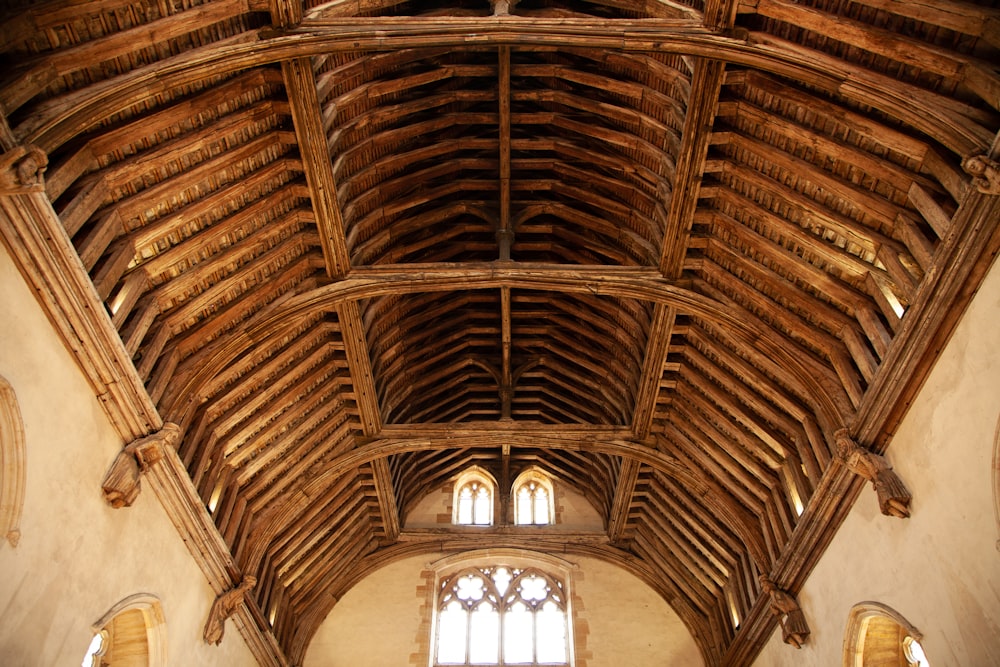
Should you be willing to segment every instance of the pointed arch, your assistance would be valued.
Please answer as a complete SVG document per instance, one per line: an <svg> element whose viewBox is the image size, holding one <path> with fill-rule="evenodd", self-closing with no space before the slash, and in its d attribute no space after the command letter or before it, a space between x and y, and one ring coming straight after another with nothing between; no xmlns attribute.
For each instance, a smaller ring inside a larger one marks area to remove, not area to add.
<svg viewBox="0 0 1000 667"><path fill-rule="evenodd" d="M456 477L453 489L452 508L452 524L457 525L492 526L495 521L497 498L497 482L489 472L478 466L472 466L461 473Z"/></svg>
<svg viewBox="0 0 1000 667"><path fill-rule="evenodd" d="M102 650L105 662L113 667L167 667L166 652L165 620L160 600L155 596L143 592L128 597L117 603L92 626L95 635L103 635L105 644Z"/></svg>
<svg viewBox="0 0 1000 667"><path fill-rule="evenodd" d="M844 645L843 667L860 667L875 664L891 667L927 667L919 646L922 635L909 621L892 608L878 602L866 601L856 604L851 610L848 619Z"/></svg>
<svg viewBox="0 0 1000 667"><path fill-rule="evenodd" d="M518 475L513 484L511 489L514 511L514 524L519 525L549 525L555 523L554 489L551 478L539 468L532 466Z"/></svg>
<svg viewBox="0 0 1000 667"><path fill-rule="evenodd" d="M8 544L16 547L20 538L20 522L22 513L25 487L25 447L23 423L14 390L4 377L0 376L0 531Z"/></svg>

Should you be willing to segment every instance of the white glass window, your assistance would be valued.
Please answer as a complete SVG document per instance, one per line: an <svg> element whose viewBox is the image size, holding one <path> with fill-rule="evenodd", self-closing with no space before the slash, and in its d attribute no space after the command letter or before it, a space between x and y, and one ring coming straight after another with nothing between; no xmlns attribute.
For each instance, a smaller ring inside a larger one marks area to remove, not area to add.
<svg viewBox="0 0 1000 667"><path fill-rule="evenodd" d="M99 667L101 664L101 657L105 652L107 648L107 632L102 630L93 637L81 664L81 667Z"/></svg>
<svg viewBox="0 0 1000 667"><path fill-rule="evenodd" d="M547 525L553 523L553 494L551 482L539 472L533 470L519 476L514 485L514 519L516 525Z"/></svg>
<svg viewBox="0 0 1000 667"><path fill-rule="evenodd" d="M569 667L569 631L564 586L558 579L533 568L515 568L498 566L468 568L444 578L438 590L435 654L435 665L439 667L485 665L510 666L515 665Z"/></svg>
<svg viewBox="0 0 1000 667"><path fill-rule="evenodd" d="M459 487L456 496L456 503L457 507L455 523L462 525L493 525L493 501L491 487L482 480L474 479L463 484Z"/></svg>

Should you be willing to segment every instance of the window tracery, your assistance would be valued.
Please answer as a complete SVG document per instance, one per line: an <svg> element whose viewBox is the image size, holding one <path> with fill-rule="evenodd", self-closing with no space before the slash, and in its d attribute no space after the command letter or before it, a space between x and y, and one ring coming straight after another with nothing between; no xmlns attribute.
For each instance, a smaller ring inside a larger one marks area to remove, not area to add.
<svg viewBox="0 0 1000 667"><path fill-rule="evenodd" d="M552 484L548 477L536 470L532 469L520 475L513 486L514 516L515 525L547 525L553 523L554 509Z"/></svg>
<svg viewBox="0 0 1000 667"><path fill-rule="evenodd" d="M564 583L559 579L534 567L499 566L465 567L440 580L437 597L437 616L434 666L511 665L540 665L569 666L569 631L567 597Z"/></svg>
<svg viewBox="0 0 1000 667"><path fill-rule="evenodd" d="M457 479L454 487L453 508L453 523L457 525L490 526L494 521L494 507L495 485L492 480L485 472L478 468L472 468Z"/></svg>

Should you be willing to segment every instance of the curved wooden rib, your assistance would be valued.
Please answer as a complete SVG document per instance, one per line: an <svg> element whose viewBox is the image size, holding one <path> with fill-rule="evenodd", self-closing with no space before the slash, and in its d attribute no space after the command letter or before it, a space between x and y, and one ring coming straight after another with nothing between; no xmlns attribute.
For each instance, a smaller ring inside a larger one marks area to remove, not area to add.
<svg viewBox="0 0 1000 667"><path fill-rule="evenodd" d="M873 443L893 416L915 363L900 346L956 316L936 309L934 323L912 322L940 281L967 257L953 248L974 215L990 215L959 165L966 156L989 152L999 122L997 10L958 3L811 2L707 3L707 16L672 2L559 2L501 18L438 1L369 3L333 2L304 15L296 1L263 4L225 1L178 8L56 0L0 22L0 50L23 66L0 85L0 144L36 143L49 154L44 191L95 288L153 403L185 432L179 455L236 563L259 580L252 607L274 615L273 632L289 655L299 657L332 602L372 567L400 555L398 517L464 467L539 466L584 495L605 521L616 551L592 535L573 544L634 569L679 611L709 664L744 661L768 636L756 575L777 573L797 586L824 542L823 527L850 499L830 454L830 433L855 421ZM733 628L730 604L745 621Z"/></svg>

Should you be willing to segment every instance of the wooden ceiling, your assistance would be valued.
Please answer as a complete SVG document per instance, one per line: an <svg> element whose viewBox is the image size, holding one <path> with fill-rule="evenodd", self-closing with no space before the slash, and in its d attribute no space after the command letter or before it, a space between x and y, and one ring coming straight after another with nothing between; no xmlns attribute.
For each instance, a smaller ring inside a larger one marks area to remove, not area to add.
<svg viewBox="0 0 1000 667"><path fill-rule="evenodd" d="M995 3L815 0L471 1L336 0L315 6L295 0L53 0L9 5L1 22L3 147L34 145L48 156L44 190L161 418L180 425L179 456L241 573L258 578L249 605L281 650L274 660L299 665L312 635L340 596L374 567L413 552L527 545L602 558L630 569L660 592L689 627L708 664L748 664L774 627L757 577L766 573L792 592L800 586L861 486L835 459L833 431L846 426L862 445L883 452L901 413L997 248L997 197L980 191L960 165L965 157L995 154L1000 115L1000 14ZM445 537L406 530L406 514L419 499L474 463L506 483L532 464L585 497L606 521L606 534L524 535L507 528Z"/></svg>

